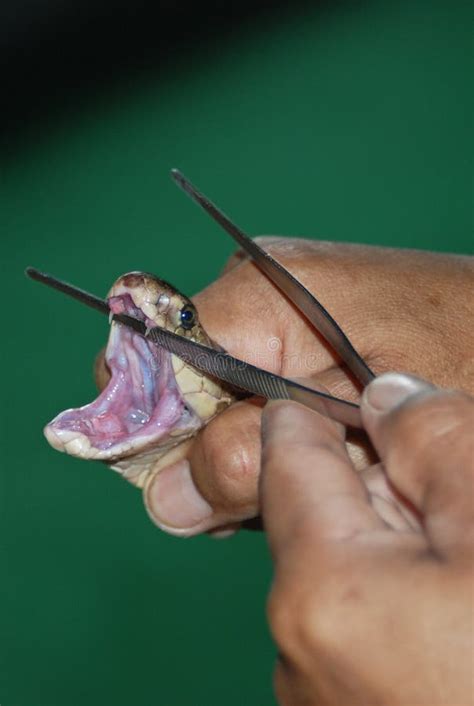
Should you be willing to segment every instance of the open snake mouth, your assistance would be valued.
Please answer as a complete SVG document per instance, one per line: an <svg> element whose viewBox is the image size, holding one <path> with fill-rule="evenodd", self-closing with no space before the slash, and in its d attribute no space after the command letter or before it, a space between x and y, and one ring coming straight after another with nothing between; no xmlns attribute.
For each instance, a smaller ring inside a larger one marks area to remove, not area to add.
<svg viewBox="0 0 474 706"><path fill-rule="evenodd" d="M201 426L199 418L195 412L187 406L176 380L172 363L172 356L166 351L120 323L112 322L110 335L106 351L106 361L111 373L110 382L94 402L80 408L66 410L50 422L45 429L45 434L50 444L56 449L82 458L109 461L139 453L160 444L165 437L174 436L176 444L181 436L188 436ZM108 299L112 313L125 313L141 320L151 327L155 325L135 303L128 292Z"/></svg>

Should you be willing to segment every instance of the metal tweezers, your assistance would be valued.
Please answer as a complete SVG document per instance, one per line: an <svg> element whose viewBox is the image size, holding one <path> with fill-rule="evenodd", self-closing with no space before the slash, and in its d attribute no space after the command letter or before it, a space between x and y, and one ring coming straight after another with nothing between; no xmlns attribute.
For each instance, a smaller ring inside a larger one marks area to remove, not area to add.
<svg viewBox="0 0 474 706"><path fill-rule="evenodd" d="M142 321L124 314L114 314L112 319L133 328L137 332L202 371L224 382L251 394L270 399L287 399L297 401L314 410L345 425L357 428L362 427L359 405L354 403L311 388L252 365L223 352L192 341L160 327L148 329ZM297 279L250 238L188 180L179 170L173 169L171 175L175 182L218 223L226 230L279 290L289 299L324 338L364 387L376 377L339 325L317 299ZM109 316L110 310L107 301L29 266L25 273L30 277L60 291Z"/></svg>

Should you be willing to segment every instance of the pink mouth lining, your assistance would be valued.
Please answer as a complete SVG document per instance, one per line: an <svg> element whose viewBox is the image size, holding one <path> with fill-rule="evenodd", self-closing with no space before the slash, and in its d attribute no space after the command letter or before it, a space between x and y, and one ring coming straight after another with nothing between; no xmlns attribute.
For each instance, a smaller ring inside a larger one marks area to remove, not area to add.
<svg viewBox="0 0 474 706"><path fill-rule="evenodd" d="M107 386L95 401L81 408L67 410L56 417L47 427L61 440L61 432L74 432L86 436L92 448L104 452L108 456L120 455L121 447L125 451L132 447L148 445L152 440L156 441L169 433L176 423L188 411L175 381L170 354L123 325L115 323L112 327L106 353L106 360L111 372L111 378ZM108 300L114 314L123 312L145 321L144 313L135 306L128 294Z"/></svg>

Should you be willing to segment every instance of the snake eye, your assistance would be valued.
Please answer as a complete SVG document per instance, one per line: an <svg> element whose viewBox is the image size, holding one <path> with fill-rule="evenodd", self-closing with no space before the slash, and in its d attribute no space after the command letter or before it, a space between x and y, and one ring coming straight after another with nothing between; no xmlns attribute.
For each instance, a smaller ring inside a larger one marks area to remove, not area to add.
<svg viewBox="0 0 474 706"><path fill-rule="evenodd" d="M196 313L194 309L186 304L180 312L180 319L182 327L187 330L192 329L196 322Z"/></svg>

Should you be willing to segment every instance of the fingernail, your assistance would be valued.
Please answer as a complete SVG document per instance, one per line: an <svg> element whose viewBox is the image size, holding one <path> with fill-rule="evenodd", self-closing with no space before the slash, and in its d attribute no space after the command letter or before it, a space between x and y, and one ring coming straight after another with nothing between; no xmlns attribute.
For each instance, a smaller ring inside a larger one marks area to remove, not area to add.
<svg viewBox="0 0 474 706"><path fill-rule="evenodd" d="M208 532L209 536L213 538L214 539L225 539L235 535L237 533L237 529L233 528L228 528L230 529L213 530Z"/></svg>
<svg viewBox="0 0 474 706"><path fill-rule="evenodd" d="M415 394L433 389L433 386L414 377L398 373L387 373L375 379L365 388L362 400L362 406L379 413L384 413L389 411L403 402L408 398Z"/></svg>
<svg viewBox="0 0 474 706"><path fill-rule="evenodd" d="M162 529L172 534L181 535L191 535L202 529L201 524L213 514L212 508L201 495L195 485L191 473L189 461L183 460L159 472L147 492L146 503L148 511L153 521Z"/></svg>

